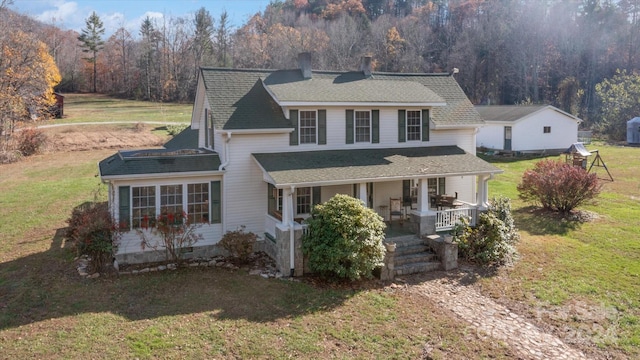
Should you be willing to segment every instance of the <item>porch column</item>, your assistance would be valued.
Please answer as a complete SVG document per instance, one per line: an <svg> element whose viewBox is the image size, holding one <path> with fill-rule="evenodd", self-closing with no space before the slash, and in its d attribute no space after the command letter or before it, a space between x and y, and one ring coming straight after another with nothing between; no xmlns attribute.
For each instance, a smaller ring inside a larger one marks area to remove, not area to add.
<svg viewBox="0 0 640 360"><path fill-rule="evenodd" d="M362 201L365 206L367 206L367 187L366 183L361 183L359 184L358 185L358 197L360 201Z"/></svg>
<svg viewBox="0 0 640 360"><path fill-rule="evenodd" d="M429 209L428 179L420 179L418 185L418 200L417 209L411 213L411 219L413 230L420 235L428 235L435 234L436 212Z"/></svg>
<svg viewBox="0 0 640 360"><path fill-rule="evenodd" d="M492 177L492 175L482 175L478 177L478 190L477 201L478 205L481 210L486 210L488 207L488 182Z"/></svg>
<svg viewBox="0 0 640 360"><path fill-rule="evenodd" d="M293 196L294 188L283 188L283 200L282 219L282 223L287 229L293 221Z"/></svg>
<svg viewBox="0 0 640 360"><path fill-rule="evenodd" d="M417 211L422 215L426 215L430 211L429 206L428 179L420 179L418 185L418 196Z"/></svg>

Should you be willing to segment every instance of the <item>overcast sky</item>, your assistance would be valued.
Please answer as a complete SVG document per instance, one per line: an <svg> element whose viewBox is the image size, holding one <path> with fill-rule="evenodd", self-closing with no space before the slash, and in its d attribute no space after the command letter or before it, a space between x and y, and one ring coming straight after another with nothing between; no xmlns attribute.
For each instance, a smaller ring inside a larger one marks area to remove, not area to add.
<svg viewBox="0 0 640 360"><path fill-rule="evenodd" d="M240 26L256 13L263 11L270 1L266 0L112 0L78 0L74 1L60 0L14 0L14 4L9 6L12 10L32 17L49 24L54 24L61 28L79 31L85 26L85 20L94 10L103 21L107 36L123 25L133 34L137 36L141 22L147 16L154 18L162 18L165 13L167 17L180 17L192 14L202 7L206 8L211 14L216 24L222 11L226 10L229 16L231 25L235 28Z"/></svg>

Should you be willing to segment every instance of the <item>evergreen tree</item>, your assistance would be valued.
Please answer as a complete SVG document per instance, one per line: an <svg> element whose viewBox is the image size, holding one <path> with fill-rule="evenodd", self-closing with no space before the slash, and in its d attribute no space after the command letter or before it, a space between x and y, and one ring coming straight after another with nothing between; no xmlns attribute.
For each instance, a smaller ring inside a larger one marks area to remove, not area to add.
<svg viewBox="0 0 640 360"><path fill-rule="evenodd" d="M90 53L92 56L84 59L93 65L92 92L96 92L97 62L97 54L102 48L104 44L102 37L105 31L103 23L95 11L85 20L85 28L81 30L81 34L77 39L82 42L82 51L86 53Z"/></svg>

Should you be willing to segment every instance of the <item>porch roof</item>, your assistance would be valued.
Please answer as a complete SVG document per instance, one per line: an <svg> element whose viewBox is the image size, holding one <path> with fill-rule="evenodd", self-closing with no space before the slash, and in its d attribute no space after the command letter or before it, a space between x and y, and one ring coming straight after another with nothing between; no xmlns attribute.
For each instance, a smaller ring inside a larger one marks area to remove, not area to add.
<svg viewBox="0 0 640 360"><path fill-rule="evenodd" d="M280 187L295 185L315 186L322 185L332 185L382 181L396 179L473 175L501 173L501 170L489 163L455 146L440 146L434 147L367 149L339 150L251 154L262 169L264 180Z"/></svg>

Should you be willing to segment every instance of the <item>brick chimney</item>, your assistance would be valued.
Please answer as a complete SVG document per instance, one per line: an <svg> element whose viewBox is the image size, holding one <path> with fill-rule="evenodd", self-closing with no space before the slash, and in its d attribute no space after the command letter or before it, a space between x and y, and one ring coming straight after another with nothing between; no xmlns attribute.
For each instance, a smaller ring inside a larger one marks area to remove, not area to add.
<svg viewBox="0 0 640 360"><path fill-rule="evenodd" d="M370 56L363 56L361 59L360 69L363 73L365 77L371 77L372 73L372 57Z"/></svg>
<svg viewBox="0 0 640 360"><path fill-rule="evenodd" d="M298 58L298 64L301 71L304 79L311 79L312 77L311 62L311 54L308 52L302 52L304 53L299 53Z"/></svg>

